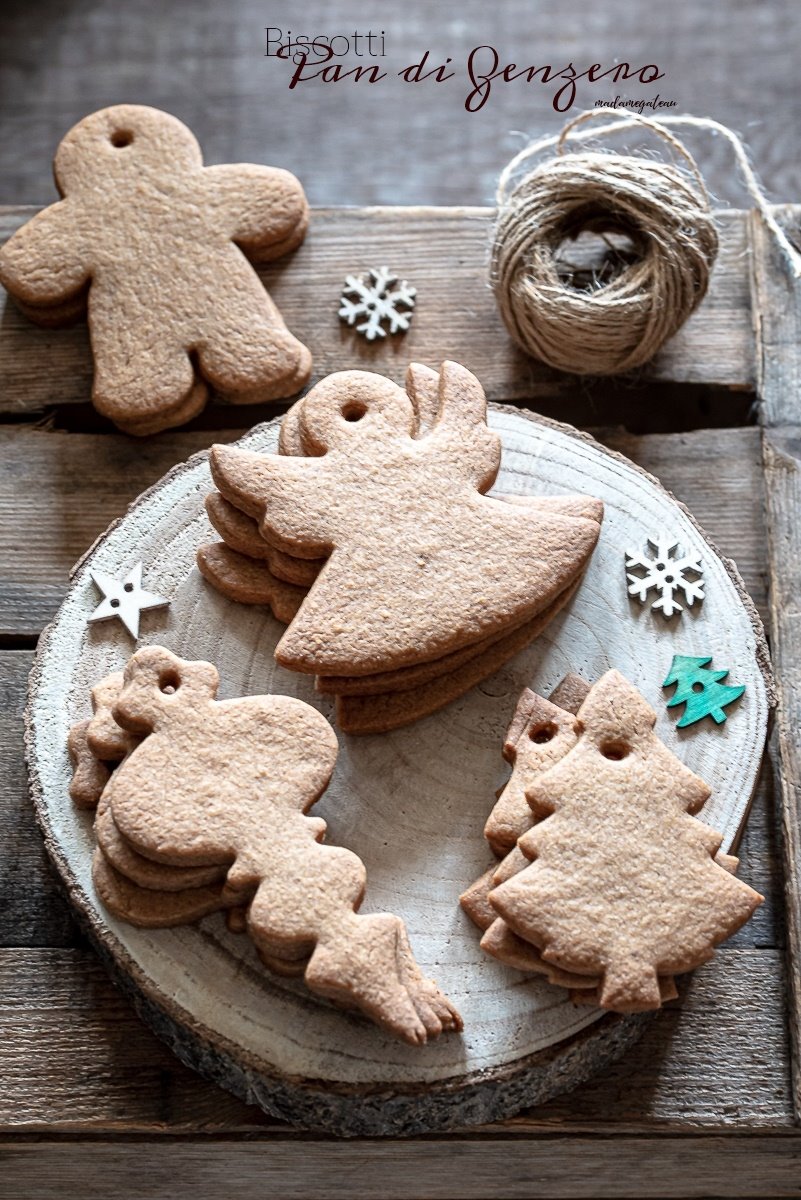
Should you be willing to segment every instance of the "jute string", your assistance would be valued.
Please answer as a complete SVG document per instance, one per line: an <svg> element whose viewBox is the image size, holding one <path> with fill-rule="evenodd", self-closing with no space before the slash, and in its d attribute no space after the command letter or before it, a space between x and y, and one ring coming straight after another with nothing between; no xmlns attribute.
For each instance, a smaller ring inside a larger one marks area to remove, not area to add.
<svg viewBox="0 0 801 1200"><path fill-rule="evenodd" d="M558 369L583 375L607 375L628 371L649 360L682 325L704 297L719 245L707 189L695 159L667 125L678 125L716 131L731 143L746 187L794 274L801 275L801 257L776 221L748 161L742 142L731 130L710 119L687 117L651 119L599 108L579 115L557 135L541 139L520 152L506 167L499 180L491 279L503 319L511 335L529 354ZM604 238L621 268L611 277L592 273L586 286L576 286L576 276L556 252L584 231ZM633 129L652 131L682 163L587 149L566 153L566 145ZM590 131L582 126L598 116L615 118L612 123ZM542 152L555 147L557 154L519 176ZM621 236L630 248L620 251Z"/></svg>

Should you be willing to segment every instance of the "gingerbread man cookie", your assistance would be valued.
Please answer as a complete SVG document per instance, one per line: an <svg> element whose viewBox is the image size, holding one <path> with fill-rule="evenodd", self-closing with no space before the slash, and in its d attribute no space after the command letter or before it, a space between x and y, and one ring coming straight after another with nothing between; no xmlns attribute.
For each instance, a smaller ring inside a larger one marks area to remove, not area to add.
<svg viewBox="0 0 801 1200"><path fill-rule="evenodd" d="M281 399L299 391L310 375L310 352L292 336L249 262L269 261L295 248L303 240L308 220L308 205L298 180L286 170L247 164L204 167L200 148L189 129L169 114L144 106L120 105L98 111L76 124L63 138L54 160L55 179L62 198L24 225L0 251L0 280L31 319L46 326L77 319L86 308L95 365L92 399L96 407L124 431L142 436L185 422L203 408L210 387L231 403L250 403Z"/></svg>

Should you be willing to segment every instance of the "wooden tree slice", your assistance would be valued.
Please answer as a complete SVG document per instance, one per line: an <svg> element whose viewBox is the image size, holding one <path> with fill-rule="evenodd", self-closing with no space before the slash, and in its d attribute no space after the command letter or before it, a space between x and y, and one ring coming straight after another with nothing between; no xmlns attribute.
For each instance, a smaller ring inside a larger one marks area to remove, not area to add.
<svg viewBox="0 0 801 1200"><path fill-rule="evenodd" d="M68 799L67 729L90 712L89 687L102 676L123 666L134 646L119 623L86 624L97 598L88 567L121 576L142 558L145 587L171 599L170 608L143 614L140 643L162 643L186 658L208 658L221 669L223 697L274 691L301 697L331 716L330 700L314 695L312 679L279 669L271 654L282 629L264 610L232 604L205 585L194 564L195 549L213 536L203 504L211 483L205 454L174 469L107 531L75 569L68 597L42 639L30 686L27 737L32 793L50 854L107 965L157 1033L193 1068L277 1116L343 1134L415 1133L502 1118L580 1082L615 1056L642 1029L643 1017L621 1018L571 1004L563 990L504 968L480 952L477 933L457 906L459 894L491 861L481 829L506 774L500 747L520 691L527 685L546 695L570 669L592 680L613 665L634 681L657 711L659 735L714 788L703 818L723 832L725 849L736 841L758 773L772 697L766 647L758 619L732 564L719 555L689 514L650 475L575 430L507 408L492 407L489 422L501 435L505 452L496 491L532 495L583 492L603 498L607 509L600 542L576 596L536 642L483 684L432 717L388 735L340 739L340 757L330 789L315 809L329 824L329 841L351 847L366 861L368 877L365 911L387 909L404 917L418 962L458 1005L466 1023L463 1036L445 1036L421 1049L400 1044L364 1021L314 999L300 982L271 976L259 963L247 938L227 931L220 915L178 930L138 930L113 920L100 906L91 883L92 820ZM661 529L702 552L707 594L702 606L669 621L627 597L624 553ZM661 685L675 653L709 655L747 690L721 727L705 722L678 732ZM253 449L276 450L278 421L256 427L240 444Z"/></svg>

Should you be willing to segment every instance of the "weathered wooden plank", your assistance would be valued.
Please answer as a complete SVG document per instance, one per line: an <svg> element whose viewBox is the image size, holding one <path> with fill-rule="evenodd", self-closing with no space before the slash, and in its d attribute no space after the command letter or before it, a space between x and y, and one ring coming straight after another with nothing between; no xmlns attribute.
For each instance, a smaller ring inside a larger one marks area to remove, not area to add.
<svg viewBox="0 0 801 1200"><path fill-rule="evenodd" d="M119 435L66 434L23 426L0 427L0 637L36 637L62 600L70 568L112 520L122 514L129 503L174 465L217 440L231 440L237 432L179 432L142 442ZM735 558L749 591L761 612L765 605L765 553L759 435L755 429L697 431L685 434L631 436L615 430L602 432L601 439L659 477L663 484L689 507L724 554Z"/></svg>
<svg viewBox="0 0 801 1200"><path fill-rule="evenodd" d="M310 235L291 260L265 268L263 278L293 332L314 351L314 380L340 369L364 366L401 381L409 360L438 364L445 356L457 360L478 374L490 400L557 399L556 416L564 398L565 418L584 424L592 423L593 404L568 376L560 375L531 360L515 347L504 330L487 278L491 209L315 209ZM721 248L708 295L698 311L662 352L642 378L751 388L754 376L754 349L749 304L745 213L721 212ZM41 330L23 317L5 292L0 292L0 413L19 414L90 400L91 365L85 324L63 330ZM371 345L338 320L338 299L345 275L386 263L418 288L418 302L410 332L402 338L387 338ZM0 242L4 240L37 210L0 208Z"/></svg>
<svg viewBox="0 0 801 1200"><path fill-rule="evenodd" d="M781 799L787 932L790 1027L792 1037L795 1114L801 1119L801 754L798 741L801 713L801 538L799 523L801 500L801 282L792 278L760 220L752 219L754 312L757 324L760 415L763 425L767 531L769 542L770 630L779 701L772 751L777 769ZM797 240L798 210L785 210L781 215L791 236Z"/></svg>
<svg viewBox="0 0 801 1200"><path fill-rule="evenodd" d="M110 982L91 952L78 949L0 950L0 1036L3 1048L3 1088L0 1097L0 1132L149 1133L276 1131L286 1129L257 1109L245 1106L184 1068L148 1031ZM577 1091L493 1128L517 1135L562 1131L636 1132L789 1130L792 1126L783 1002L782 959L779 951L722 949L711 963L696 972L684 989L681 1004L670 1004L650 1025L640 1042L615 1066Z"/></svg>
<svg viewBox="0 0 801 1200"><path fill-rule="evenodd" d="M556 72L571 60L581 72L594 62L608 68L624 59L636 67L656 60L666 75L654 84L579 81L573 114L619 92L633 98L676 100L678 110L713 116L746 134L754 163L772 196L797 196L801 107L796 84L795 0L756 4L719 0L713 5L681 0L662 6L576 3L558 8L542 37L531 28L531 0L504 0L487 20L485 0L460 0L459 4L415 0L367 14L359 0L272 0L267 10L259 0L238 0L234 11L211 0L194 0L192 21L184 20L180 7L150 1L127 7L101 0L76 8L65 21L60 0L41 0L36 5L5 5L0 103L4 118L0 173L7 202L43 202L53 193L50 166L56 143L72 123L93 109L128 98L171 109L195 130L209 162L272 162L296 171L317 204L485 203L492 196L499 171L523 139L557 130L566 117L551 106L558 84L495 81L487 104L477 114L465 111L467 55L474 46L491 41L498 49L500 64L552 65ZM265 24L299 33L352 36L354 30L385 34L385 57L370 59L364 39L344 61L346 66L377 63L388 77L374 86L348 79L333 85L311 80L288 92L291 65L264 56ZM736 198L731 151L722 138L699 134L690 140L713 196ZM454 77L443 83L404 84L396 74L428 50L432 67L450 58Z"/></svg>
<svg viewBox="0 0 801 1200"><path fill-rule="evenodd" d="M110 1195L141 1200L178 1200L184 1196L213 1197L228 1192L234 1179L236 1194L242 1200L261 1200L266 1194L286 1200L407 1200L411 1197L446 1200L534 1200L546 1196L554 1200L607 1200L670 1200L680 1194L686 1200L707 1200L711 1197L800 1197L801 1136L734 1138L712 1136L651 1138L545 1137L518 1140L489 1136L461 1140L320 1142L288 1137L268 1140L128 1140L114 1144L94 1141L10 1141L0 1146L4 1183L19 1200L61 1200L66 1195ZM89 1179L99 1181L99 1191L85 1190Z"/></svg>
<svg viewBox="0 0 801 1200"><path fill-rule="evenodd" d="M34 655L24 651L0 651L0 838L3 848L0 858L0 946L73 946L80 940L67 903L56 883L56 877L47 859L42 838L36 824L29 796L23 756L23 714L29 673Z"/></svg>

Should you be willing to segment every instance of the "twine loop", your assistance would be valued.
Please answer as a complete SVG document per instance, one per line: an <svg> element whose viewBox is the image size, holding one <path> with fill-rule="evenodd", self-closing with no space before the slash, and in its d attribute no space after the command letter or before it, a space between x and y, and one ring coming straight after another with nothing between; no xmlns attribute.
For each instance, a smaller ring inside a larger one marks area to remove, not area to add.
<svg viewBox="0 0 801 1200"><path fill-rule="evenodd" d="M628 371L648 361L681 326L705 296L718 247L718 238L707 190L697 164L681 141L664 128L669 120L716 129L735 141L746 184L796 270L800 259L771 215L737 136L715 122L692 118L667 118L662 122L601 109L584 113L567 124L559 136L542 139L516 156L503 172L499 184L491 279L503 319L512 337L531 355L560 370L586 375L607 375ZM592 150L564 151L569 140L591 136L576 128L597 115L614 116L616 122L592 133L596 137L634 127L652 130L683 163ZM593 233L608 244L602 266L583 271L580 264L570 264L566 248L583 233ZM557 154L519 178L521 169L546 148L556 148Z"/></svg>

